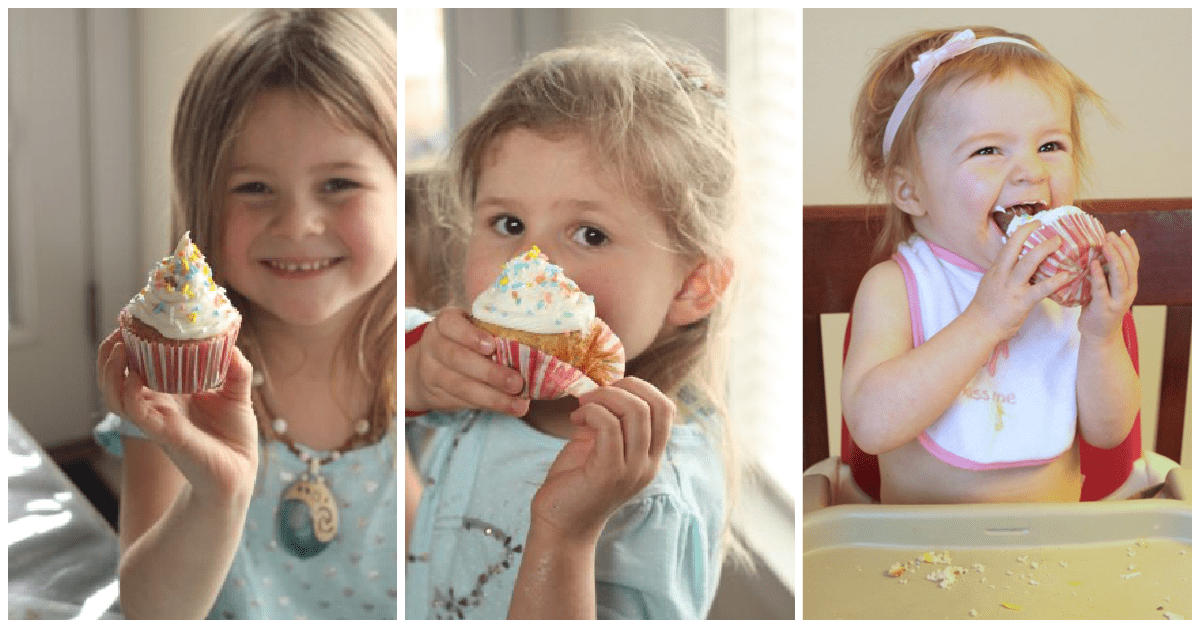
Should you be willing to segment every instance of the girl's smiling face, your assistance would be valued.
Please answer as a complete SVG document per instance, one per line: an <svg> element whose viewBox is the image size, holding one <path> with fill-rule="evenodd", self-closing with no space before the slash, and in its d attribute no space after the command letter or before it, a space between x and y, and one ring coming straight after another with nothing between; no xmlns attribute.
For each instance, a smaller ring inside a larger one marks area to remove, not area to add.
<svg viewBox="0 0 1200 628"><path fill-rule="evenodd" d="M909 196L893 187L893 196L900 208L913 216L914 228L926 239L952 251L985 269L993 264L1003 244L1003 234L990 216L996 206L1007 208L1020 203L1042 203L1046 209L1074 203L1077 187L1077 173L1071 131L1071 103L1064 93L1049 93L1045 85L1016 72L995 80L950 85L933 97L926 119L917 133L919 168L907 181Z"/></svg>
<svg viewBox="0 0 1200 628"><path fill-rule="evenodd" d="M370 292L396 265L398 245L395 236L397 223L396 176L390 164L374 142L361 133L344 130L310 102L287 90L272 90L258 96L237 139L226 189L223 266L228 283L268 314L287 324L310 325L324 322Z"/></svg>
<svg viewBox="0 0 1200 628"><path fill-rule="evenodd" d="M466 295L472 300L489 286L505 262L535 245L595 300L596 314L610 326L624 346L627 360L639 355L668 327L668 312L688 273L683 257L673 252L668 232L658 217L628 196L595 162L585 143L576 134L551 139L520 127L497 136L490 145L476 185L476 198L466 260Z"/></svg>

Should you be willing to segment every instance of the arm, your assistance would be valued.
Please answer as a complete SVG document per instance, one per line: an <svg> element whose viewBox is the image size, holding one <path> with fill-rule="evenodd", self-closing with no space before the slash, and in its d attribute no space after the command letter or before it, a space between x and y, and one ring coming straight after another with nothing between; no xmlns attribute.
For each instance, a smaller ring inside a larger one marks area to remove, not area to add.
<svg viewBox="0 0 1200 628"><path fill-rule="evenodd" d="M126 371L126 350L118 332L114 332L102 343L98 356L98 382L106 407L136 424L152 440L126 439L120 523L121 558L118 566L121 602L127 618L205 617L216 598L238 546L255 481L258 450L256 421L250 398L252 368L240 351L236 350L224 383L219 389L188 395L172 395L150 391L136 373Z"/></svg>
<svg viewBox="0 0 1200 628"><path fill-rule="evenodd" d="M920 346L913 348L908 299L901 270L896 262L890 260L873 267L865 276L855 299L852 334L843 372L842 391L844 414L854 440L866 453L878 454L893 450L915 439L941 416L1003 338L997 329L979 318L970 308Z"/></svg>
<svg viewBox="0 0 1200 628"><path fill-rule="evenodd" d="M510 604L509 619L596 619L595 572L596 547L605 524L614 511L648 485L657 472L676 413L675 404L650 383L630 377L579 396L580 407L569 415L575 431L555 460L531 503L531 524Z"/></svg>
<svg viewBox="0 0 1200 628"><path fill-rule="evenodd" d="M1079 325L1081 334L1076 392L1081 435L1088 443L1103 449L1115 448L1126 438L1134 422L1141 400L1140 382L1122 338L1122 322L1133 302L1137 289L1137 271L1140 259L1136 245L1127 233L1118 236L1109 232L1103 251L1110 268L1107 279L1098 261L1090 268L1093 300L1081 310Z"/></svg>
<svg viewBox="0 0 1200 628"><path fill-rule="evenodd" d="M589 619L597 619L595 591L596 587L594 567L598 535L593 539L582 537L573 541L563 538L547 526L539 526L535 521L528 535L515 585L508 618Z"/></svg>
<svg viewBox="0 0 1200 628"><path fill-rule="evenodd" d="M223 495L199 495L157 446L149 441L129 438L125 442L126 455L124 463L120 529L121 556L119 566L121 605L127 618L204 618L215 601L239 545L253 485Z"/></svg>
<svg viewBox="0 0 1200 628"><path fill-rule="evenodd" d="M423 488L420 476L413 462L407 446L405 446L406 460L405 503L405 548L407 554L412 532L415 522Z"/></svg>

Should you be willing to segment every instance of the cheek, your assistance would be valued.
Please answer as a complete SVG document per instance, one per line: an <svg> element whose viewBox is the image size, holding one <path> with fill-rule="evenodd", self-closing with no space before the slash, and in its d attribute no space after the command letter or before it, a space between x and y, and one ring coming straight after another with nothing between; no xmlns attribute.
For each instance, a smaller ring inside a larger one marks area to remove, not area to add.
<svg viewBox="0 0 1200 628"><path fill-rule="evenodd" d="M487 288L499 273L500 265L491 263L490 259L470 249L465 260L465 294L468 300L468 304Z"/></svg>
<svg viewBox="0 0 1200 628"><path fill-rule="evenodd" d="M220 269L230 279L241 278L244 274L245 267L250 263L249 256L249 246L254 234L257 230L257 226L242 213L231 210L226 217L221 250Z"/></svg>
<svg viewBox="0 0 1200 628"><path fill-rule="evenodd" d="M370 261L372 266L384 266L389 268L396 263L398 256L397 217L393 206L387 206L386 200L372 207L359 204L341 208L338 215L337 232L343 241L351 250L351 254Z"/></svg>

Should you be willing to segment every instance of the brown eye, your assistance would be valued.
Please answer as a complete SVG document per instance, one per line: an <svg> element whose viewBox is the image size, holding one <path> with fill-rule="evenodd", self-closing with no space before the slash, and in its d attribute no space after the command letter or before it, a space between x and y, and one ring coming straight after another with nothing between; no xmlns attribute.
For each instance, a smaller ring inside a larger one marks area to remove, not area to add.
<svg viewBox="0 0 1200 628"><path fill-rule="evenodd" d="M491 224L494 230L501 235L510 235L514 236L523 233L524 227L522 222L516 217L504 215L492 219Z"/></svg>
<svg viewBox="0 0 1200 628"><path fill-rule="evenodd" d="M585 226L577 229L573 235L575 241L590 247L595 247L600 246L609 241L608 236L602 231L596 227Z"/></svg>

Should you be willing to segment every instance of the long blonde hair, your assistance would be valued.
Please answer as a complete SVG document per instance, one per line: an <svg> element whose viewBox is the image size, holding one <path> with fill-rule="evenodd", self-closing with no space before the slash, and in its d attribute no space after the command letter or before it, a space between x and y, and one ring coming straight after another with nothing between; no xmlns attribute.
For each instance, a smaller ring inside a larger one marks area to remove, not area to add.
<svg viewBox="0 0 1200 628"><path fill-rule="evenodd" d="M568 135L580 136L609 175L660 219L669 232L674 252L692 264L705 259L719 266L734 262L736 246L733 237L740 212L735 143L722 85L711 65L700 53L680 42L655 41L631 29L591 44L559 49L537 55L528 61L488 99L481 111L458 134L431 205L439 220L465 239L474 205L475 188L486 155L497 137L515 128L527 129L549 137ZM704 425L720 444L725 462L728 504L731 509L740 485L740 463L727 409L728 311L731 291L727 291L709 315L667 337L659 339L626 366L626 374L652 383L679 404L710 409L714 424ZM456 300L465 305L462 276L455 276ZM462 263L447 264L461 274Z"/></svg>
<svg viewBox="0 0 1200 628"><path fill-rule="evenodd" d="M892 111L913 78L912 64L921 53L938 48L964 28L921 30L901 38L883 49L872 64L860 90L853 114L852 154L867 189L874 194L885 193L888 181L898 168L914 170L918 164L917 135L933 98L949 85L1002 78L1012 73L1021 74L1038 83L1048 92L1067 95L1071 104L1070 135L1077 174L1086 171L1089 162L1082 136L1080 119L1083 106L1090 102L1103 109L1102 99L1081 79L1051 56L1042 45L1031 37L988 26L968 26L978 38L1000 36L1016 38L1029 42L1037 51L1018 44L1002 43L982 46L939 65L917 96L899 127L890 154L884 155L882 145L884 132ZM889 202L875 250L875 258L887 257L914 232L911 217Z"/></svg>
<svg viewBox="0 0 1200 628"><path fill-rule="evenodd" d="M222 30L197 60L187 78L176 110L171 155L173 174L172 243L186 230L209 259L215 281L225 286L230 298L244 316L238 343L256 369L263 369L263 354L249 302L222 279L225 189L233 149L254 98L266 90L285 89L310 100L332 119L374 141L396 172L397 131L396 46L394 33L374 11L342 9L270 9L251 13ZM346 364L373 385L370 416L390 418L396 411L396 272L396 267L368 294L338 349ZM374 420L370 440L377 440L391 425L391 420ZM270 434L261 398L255 395L261 433Z"/></svg>

